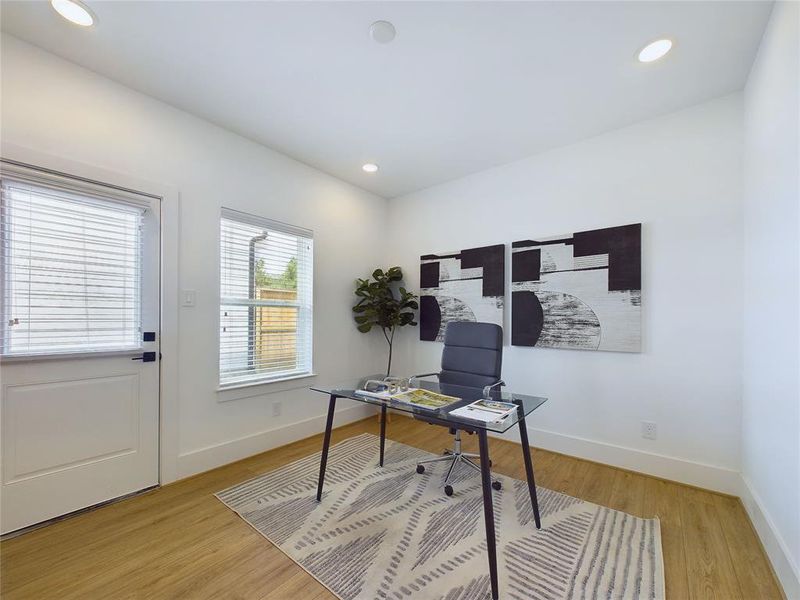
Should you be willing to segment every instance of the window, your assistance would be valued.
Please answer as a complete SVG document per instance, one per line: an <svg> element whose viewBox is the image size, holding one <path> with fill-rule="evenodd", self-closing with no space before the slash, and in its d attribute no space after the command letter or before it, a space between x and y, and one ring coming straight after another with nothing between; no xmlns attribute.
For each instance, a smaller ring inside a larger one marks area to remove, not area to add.
<svg viewBox="0 0 800 600"><path fill-rule="evenodd" d="M3 356L17 356L133 350L141 347L141 224L143 208L60 188L3 178L0 182L0 225L2 232L1 250L3 319L0 331L0 346Z"/></svg>
<svg viewBox="0 0 800 600"><path fill-rule="evenodd" d="M312 368L312 319L313 239L310 231L223 208L220 232L220 387L272 381L311 374Z"/></svg>

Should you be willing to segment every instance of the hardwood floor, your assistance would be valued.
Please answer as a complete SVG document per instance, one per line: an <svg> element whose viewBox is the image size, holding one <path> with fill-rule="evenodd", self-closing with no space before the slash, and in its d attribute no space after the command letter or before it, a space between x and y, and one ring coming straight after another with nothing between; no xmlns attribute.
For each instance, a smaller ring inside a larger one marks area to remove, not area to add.
<svg viewBox="0 0 800 600"><path fill-rule="evenodd" d="M322 586L212 496L217 491L321 449L321 434L93 511L88 512L0 543L0 594L4 600L29 599L196 599L311 600L335 598ZM737 499L541 450L533 450L537 484L642 517L661 518L667 597L673 600L732 600L779 599L783 596L742 505ZM452 442L446 430L395 415L387 429L389 438L437 453ZM524 480L524 467L517 444L490 439L490 449L495 471ZM364 432L378 433L377 421L371 418L334 430L333 443ZM468 451L477 451L475 436L464 436Z"/></svg>

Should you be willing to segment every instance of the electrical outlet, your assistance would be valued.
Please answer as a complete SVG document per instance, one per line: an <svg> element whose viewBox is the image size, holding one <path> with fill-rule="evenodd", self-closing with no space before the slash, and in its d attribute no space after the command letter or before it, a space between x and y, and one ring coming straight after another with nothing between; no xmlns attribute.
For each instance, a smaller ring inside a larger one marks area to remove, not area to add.
<svg viewBox="0 0 800 600"><path fill-rule="evenodd" d="M641 434L643 438L653 440L657 440L657 424L653 422L643 421L641 423Z"/></svg>
<svg viewBox="0 0 800 600"><path fill-rule="evenodd" d="M278 417L281 415L282 411L282 405L280 401L275 401L272 405L272 416L274 417Z"/></svg>

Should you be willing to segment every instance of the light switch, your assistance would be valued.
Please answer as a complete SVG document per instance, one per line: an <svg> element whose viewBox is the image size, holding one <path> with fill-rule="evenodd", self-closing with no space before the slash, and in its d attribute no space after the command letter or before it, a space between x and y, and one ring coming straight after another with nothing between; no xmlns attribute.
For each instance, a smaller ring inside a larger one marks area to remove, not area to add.
<svg viewBox="0 0 800 600"><path fill-rule="evenodd" d="M196 290L182 290L182 300L181 304L185 307L194 307L196 304Z"/></svg>

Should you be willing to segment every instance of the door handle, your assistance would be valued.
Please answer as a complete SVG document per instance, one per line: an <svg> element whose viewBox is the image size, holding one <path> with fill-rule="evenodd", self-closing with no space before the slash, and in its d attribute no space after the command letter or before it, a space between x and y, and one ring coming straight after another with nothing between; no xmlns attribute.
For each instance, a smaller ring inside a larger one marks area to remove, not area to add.
<svg viewBox="0 0 800 600"><path fill-rule="evenodd" d="M130 360L140 360L144 362L154 362L156 359L156 352L143 352L141 357L134 357Z"/></svg>

